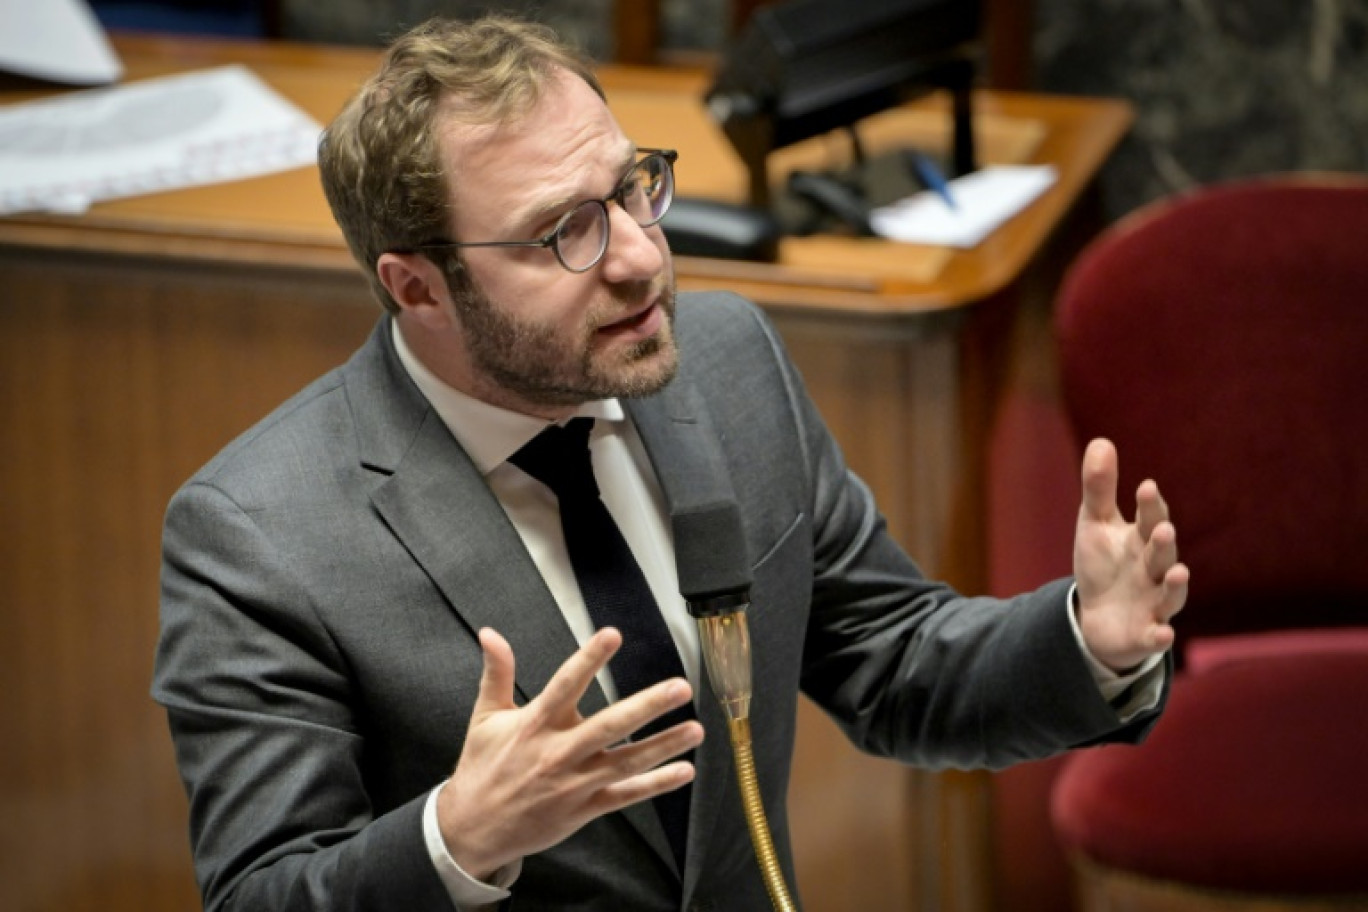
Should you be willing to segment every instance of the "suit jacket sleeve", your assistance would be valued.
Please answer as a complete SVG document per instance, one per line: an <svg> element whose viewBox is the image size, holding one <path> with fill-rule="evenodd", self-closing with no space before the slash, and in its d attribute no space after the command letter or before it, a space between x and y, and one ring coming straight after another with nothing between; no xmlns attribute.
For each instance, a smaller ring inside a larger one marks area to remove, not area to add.
<svg viewBox="0 0 1368 912"><path fill-rule="evenodd" d="M191 483L172 500L165 523L161 638L153 694L167 709L182 775L190 795L191 837L206 910L283 910L452 909L423 844L421 817L424 794L377 816L363 778L365 746L348 695L347 667L280 548L254 522L252 516L211 484Z"/></svg>
<svg viewBox="0 0 1368 912"><path fill-rule="evenodd" d="M1069 626L1066 601L1070 580L1062 580L1011 600L964 597L945 585L926 579L911 558L892 540L868 488L850 472L769 323L751 307L748 316L762 336L768 357L742 359L756 383L777 385L789 408L772 410L778 423L759 432L751 441L796 439L796 459L777 450L762 460L771 476L784 462L794 465L799 508L808 514L795 523L790 534L811 536L811 596L804 639L801 686L863 750L927 767L994 768L1102 740L1137 740L1154 724L1158 708L1124 724L1099 692ZM730 336L739 336L736 317L732 318ZM768 542L761 542L762 554L777 550Z"/></svg>

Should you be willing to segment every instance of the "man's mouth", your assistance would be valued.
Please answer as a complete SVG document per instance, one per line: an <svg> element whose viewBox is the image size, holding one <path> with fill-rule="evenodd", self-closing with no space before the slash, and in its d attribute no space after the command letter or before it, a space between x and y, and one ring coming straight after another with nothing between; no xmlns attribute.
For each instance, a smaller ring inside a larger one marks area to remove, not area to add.
<svg viewBox="0 0 1368 912"><path fill-rule="evenodd" d="M653 303L640 311L626 318L600 327L597 332L602 335L613 336L638 336L646 338L654 334L659 328L662 318L662 310L658 303Z"/></svg>

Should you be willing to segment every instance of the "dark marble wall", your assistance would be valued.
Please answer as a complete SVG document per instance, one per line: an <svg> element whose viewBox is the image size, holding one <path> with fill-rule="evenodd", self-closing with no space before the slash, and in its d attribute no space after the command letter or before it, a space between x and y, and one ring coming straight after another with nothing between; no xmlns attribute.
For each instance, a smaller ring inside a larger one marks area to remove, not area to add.
<svg viewBox="0 0 1368 912"><path fill-rule="evenodd" d="M1114 218L1149 200L1217 180L1288 170L1368 171L1368 0L1036 0L1034 45L1035 87L1046 92L1124 96L1136 105L1137 121L1132 133L1102 175L1106 212Z"/></svg>
<svg viewBox="0 0 1368 912"><path fill-rule="evenodd" d="M611 36L603 23L610 21L612 0L556 0L549 2L534 0L397 0L282 0L281 30L287 38L336 43L381 45L396 35L434 15L469 18L491 10L503 11L543 21L555 27L563 36L598 56L611 52Z"/></svg>
<svg viewBox="0 0 1368 912"><path fill-rule="evenodd" d="M639 5L658 0L326 0L282 0L282 32L288 38L351 44L382 44L391 37L435 14L469 18L491 10L508 12L543 21L598 59L611 59L613 52L612 26L616 3ZM727 0L665 0L661 12L662 48L682 50L704 50L719 47L724 40L730 7Z"/></svg>

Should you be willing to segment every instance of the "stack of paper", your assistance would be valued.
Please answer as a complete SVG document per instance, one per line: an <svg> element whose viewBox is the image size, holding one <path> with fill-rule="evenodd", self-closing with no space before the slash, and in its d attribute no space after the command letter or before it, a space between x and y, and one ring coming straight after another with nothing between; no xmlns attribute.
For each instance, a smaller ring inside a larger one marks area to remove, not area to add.
<svg viewBox="0 0 1368 912"><path fill-rule="evenodd" d="M109 44L97 18L84 0L0 0L0 69L25 76L78 85L99 85L116 81L122 74L122 65Z"/></svg>
<svg viewBox="0 0 1368 912"><path fill-rule="evenodd" d="M871 212L871 228L880 235L898 241L965 248L972 247L1046 191L1058 177L1052 165L1035 166L998 166L986 167L948 182L953 208L936 192L923 191Z"/></svg>
<svg viewBox="0 0 1368 912"><path fill-rule="evenodd" d="M101 200L245 178L314 164L321 127L243 66L230 66L76 93L62 97L0 108L0 215L25 211L79 212Z"/></svg>

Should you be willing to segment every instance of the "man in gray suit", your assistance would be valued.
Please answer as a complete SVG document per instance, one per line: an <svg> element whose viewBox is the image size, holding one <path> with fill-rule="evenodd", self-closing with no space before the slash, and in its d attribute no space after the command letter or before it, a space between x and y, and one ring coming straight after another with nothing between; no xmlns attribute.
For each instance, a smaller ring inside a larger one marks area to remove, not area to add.
<svg viewBox="0 0 1368 912"><path fill-rule="evenodd" d="M350 362L318 380L222 452L174 497L165 522L162 619L153 695L166 707L188 793L197 872L208 910L436 910L463 908L759 911L769 906L741 813L723 717L700 692L699 641L681 600L668 512L703 486L719 486L738 504L754 580L750 621L755 650L754 753L781 861L793 882L784 806L799 690L820 704L862 749L924 766L995 767L1097 741L1141 738L1163 703L1174 615L1186 599L1187 578L1158 488L1142 484L1133 525L1116 510L1116 452L1100 440L1085 455L1074 577L1009 601L964 597L926 578L889 537L866 488L848 470L770 326L754 306L730 295L675 296L670 255L658 222L671 196L673 153L638 148L619 130L588 67L540 29L503 19L467 24L432 22L397 40L379 70L329 128L320 148L324 187L350 245L388 313ZM629 695L618 693L611 660L624 638L589 618L551 490L509 460L541 430L575 417L594 418L589 446L602 497L637 557L684 671ZM688 788L687 844L673 850L651 799ZM641 739L630 736L661 715L692 706L697 715Z"/></svg>

